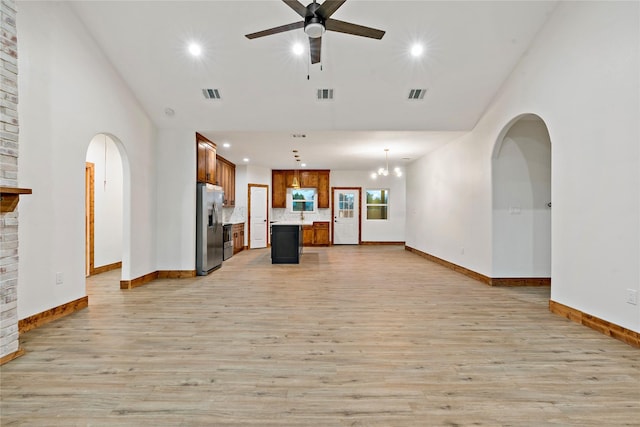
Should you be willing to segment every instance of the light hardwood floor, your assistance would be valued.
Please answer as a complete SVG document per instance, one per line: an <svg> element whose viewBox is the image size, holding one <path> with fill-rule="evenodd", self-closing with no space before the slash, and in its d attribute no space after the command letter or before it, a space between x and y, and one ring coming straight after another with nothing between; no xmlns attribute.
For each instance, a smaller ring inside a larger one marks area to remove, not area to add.
<svg viewBox="0 0 640 427"><path fill-rule="evenodd" d="M204 278L162 279L129 291L119 290L119 269L88 279L89 308L22 335L21 341L28 354L1 367L1 426L294 426L452 426L456 425L517 426L593 426L640 425L640 350L548 312L549 288L491 288L394 246L307 248L300 265L270 265L269 250L243 251L224 263L223 268Z"/></svg>

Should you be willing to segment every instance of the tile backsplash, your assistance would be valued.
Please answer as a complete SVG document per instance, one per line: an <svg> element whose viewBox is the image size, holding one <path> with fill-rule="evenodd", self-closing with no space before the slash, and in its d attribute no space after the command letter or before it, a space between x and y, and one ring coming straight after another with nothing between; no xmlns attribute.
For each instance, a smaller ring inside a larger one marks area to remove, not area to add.
<svg viewBox="0 0 640 427"><path fill-rule="evenodd" d="M271 210L271 221L295 221L300 219L300 213L296 213L292 212L287 209L275 208ZM315 212L305 212L304 217L305 221L331 221L331 209L319 209Z"/></svg>
<svg viewBox="0 0 640 427"><path fill-rule="evenodd" d="M223 207L223 223L243 223L247 221L247 210L245 206L237 206L233 207Z"/></svg>

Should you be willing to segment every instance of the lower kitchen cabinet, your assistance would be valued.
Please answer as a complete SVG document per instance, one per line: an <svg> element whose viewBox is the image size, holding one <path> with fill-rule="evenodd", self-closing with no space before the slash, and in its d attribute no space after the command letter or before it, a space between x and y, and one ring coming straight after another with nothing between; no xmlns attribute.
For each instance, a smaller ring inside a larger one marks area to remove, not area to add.
<svg viewBox="0 0 640 427"><path fill-rule="evenodd" d="M329 222L313 222L313 225L305 225L302 227L303 239L303 246L327 246L330 244L329 235Z"/></svg>
<svg viewBox="0 0 640 427"><path fill-rule="evenodd" d="M271 227L271 256L272 264L280 264L289 263L298 264L300 261L301 245L301 225L279 224L273 224Z"/></svg>
<svg viewBox="0 0 640 427"><path fill-rule="evenodd" d="M244 249L244 233L245 223L239 223L232 226L232 236L234 244L234 249L233 253L236 254Z"/></svg>
<svg viewBox="0 0 640 427"><path fill-rule="evenodd" d="M313 246L314 244L314 237L315 233L313 225L304 225L302 228L302 236L303 246Z"/></svg>
<svg viewBox="0 0 640 427"><path fill-rule="evenodd" d="M329 231L329 222L314 222L314 245L319 246L327 246L330 244Z"/></svg>

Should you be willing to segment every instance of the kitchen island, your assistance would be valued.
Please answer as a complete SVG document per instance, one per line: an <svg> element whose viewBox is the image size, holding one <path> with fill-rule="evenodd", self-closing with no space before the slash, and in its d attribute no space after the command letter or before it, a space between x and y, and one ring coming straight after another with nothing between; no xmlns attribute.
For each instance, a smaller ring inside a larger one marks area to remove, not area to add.
<svg viewBox="0 0 640 427"><path fill-rule="evenodd" d="M287 263L296 264L300 263L300 257L302 254L302 222L275 222L271 224L271 256L272 264L283 264Z"/></svg>

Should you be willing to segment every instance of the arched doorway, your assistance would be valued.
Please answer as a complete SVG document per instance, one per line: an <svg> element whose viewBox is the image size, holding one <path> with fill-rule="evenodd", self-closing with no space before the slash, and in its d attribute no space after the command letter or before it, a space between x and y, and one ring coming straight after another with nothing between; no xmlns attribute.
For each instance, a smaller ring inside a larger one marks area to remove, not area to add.
<svg viewBox="0 0 640 427"><path fill-rule="evenodd" d="M86 190L86 220L85 224L86 234L86 276L92 275L123 267L128 239L125 225L130 220L125 216L127 200L125 194L128 187L128 169L126 159L126 153L122 144L115 136L104 133L94 135L88 146L86 156L86 172L85 176Z"/></svg>
<svg viewBox="0 0 640 427"><path fill-rule="evenodd" d="M492 258L492 278L523 279L517 282L503 284L550 284L551 269L551 142L547 126L539 116L532 114L525 114L514 118L502 131L495 145L492 160Z"/></svg>

